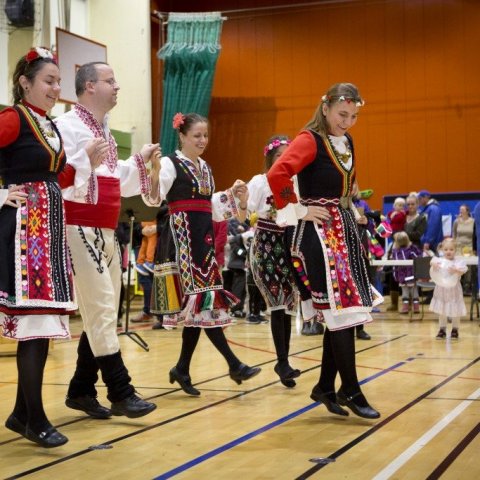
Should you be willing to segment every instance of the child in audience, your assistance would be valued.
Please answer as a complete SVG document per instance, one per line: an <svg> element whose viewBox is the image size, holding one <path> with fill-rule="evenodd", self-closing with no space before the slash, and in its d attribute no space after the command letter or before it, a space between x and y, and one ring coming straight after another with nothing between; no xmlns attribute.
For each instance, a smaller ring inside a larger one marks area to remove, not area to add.
<svg viewBox="0 0 480 480"><path fill-rule="evenodd" d="M435 313L439 314L439 331L436 337L438 339L442 339L446 337L447 316L452 319L452 324L451 339L458 339L459 336L458 332L460 321L460 317L466 315L466 310L460 278L468 270L462 259L455 259L456 241L451 238L446 238L441 245L441 252L444 257L433 257L431 263L430 274L432 279L436 284L429 310Z"/></svg>
<svg viewBox="0 0 480 480"><path fill-rule="evenodd" d="M156 220L153 221L141 222L143 236L135 267L136 271L143 276L147 276L154 273L154 260L157 241L157 231Z"/></svg>
<svg viewBox="0 0 480 480"><path fill-rule="evenodd" d="M410 299L412 299L413 305L413 313L420 313L419 302L419 298L418 289L415 283L413 273L413 266L395 266L393 269L394 278L398 283L402 290L402 306L400 310L400 314L408 314L410 306ZM409 260L421 256L421 251L416 245L411 242L407 232L399 232L394 235L394 242L392 250L392 259L397 260Z"/></svg>
<svg viewBox="0 0 480 480"><path fill-rule="evenodd" d="M388 212L387 217L391 225L392 229L392 234L403 231L405 226L406 220L406 214L405 207L406 203L404 198L400 197L397 197L394 202L392 211Z"/></svg>

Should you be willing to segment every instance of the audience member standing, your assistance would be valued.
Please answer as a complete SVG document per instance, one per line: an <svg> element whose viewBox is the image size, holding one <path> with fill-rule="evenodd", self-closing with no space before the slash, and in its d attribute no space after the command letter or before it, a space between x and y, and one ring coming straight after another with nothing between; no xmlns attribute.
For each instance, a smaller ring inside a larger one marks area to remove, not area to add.
<svg viewBox="0 0 480 480"><path fill-rule="evenodd" d="M418 193L418 197L420 205L420 212L427 218L427 228L421 239L423 250L435 252L443 237L442 212L438 201L431 197L430 192L423 190Z"/></svg>
<svg viewBox="0 0 480 480"><path fill-rule="evenodd" d="M396 281L402 289L402 307L400 311L401 314L409 314L410 302L412 302L413 313L419 313L420 309L418 287L416 286L413 274L413 266L393 266L393 274ZM421 250L414 244L410 240L406 232L399 232L394 235L394 242L392 250L392 259L397 260L412 260L422 255Z"/></svg>
<svg viewBox="0 0 480 480"><path fill-rule="evenodd" d="M409 194L406 199L407 214L404 229L412 243L421 249L423 248L421 241L421 239L425 232L427 227L427 221L425 215L418 213L419 202L416 194Z"/></svg>
<svg viewBox="0 0 480 480"><path fill-rule="evenodd" d="M456 254L461 255L472 252L472 243L474 224L474 220L471 216L469 207L464 204L459 207L459 214L453 224L453 237L456 242Z"/></svg>

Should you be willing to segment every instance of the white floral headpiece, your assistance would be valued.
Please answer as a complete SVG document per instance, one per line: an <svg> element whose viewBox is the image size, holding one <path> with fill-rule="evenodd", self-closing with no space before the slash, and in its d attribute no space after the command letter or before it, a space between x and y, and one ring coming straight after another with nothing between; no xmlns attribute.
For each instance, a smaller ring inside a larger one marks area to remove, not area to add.
<svg viewBox="0 0 480 480"><path fill-rule="evenodd" d="M358 101L355 101L355 99L351 97L346 97L343 95L339 97L338 98L338 102L346 101L348 103L355 102L356 107L361 107L365 105L365 101L363 99ZM323 102L328 104L332 99L332 97L325 95L323 95L321 99L322 101Z"/></svg>

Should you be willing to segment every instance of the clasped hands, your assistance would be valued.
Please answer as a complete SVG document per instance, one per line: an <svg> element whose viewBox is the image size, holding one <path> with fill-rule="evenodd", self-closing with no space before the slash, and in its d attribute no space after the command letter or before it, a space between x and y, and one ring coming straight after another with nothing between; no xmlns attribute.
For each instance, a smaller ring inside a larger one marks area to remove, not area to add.
<svg viewBox="0 0 480 480"><path fill-rule="evenodd" d="M240 203L240 208L245 209L247 208L247 204L249 195L248 188L247 184L243 181L239 179L237 179L231 188L234 197L238 198Z"/></svg>
<svg viewBox="0 0 480 480"><path fill-rule="evenodd" d="M102 136L97 138L94 138L88 141L85 146L85 150L89 158L93 170L100 166L108 154L109 148L109 144ZM151 161L152 163L152 170L159 172L160 168L161 149L159 143L153 144L146 144L141 148L140 153L145 164Z"/></svg>

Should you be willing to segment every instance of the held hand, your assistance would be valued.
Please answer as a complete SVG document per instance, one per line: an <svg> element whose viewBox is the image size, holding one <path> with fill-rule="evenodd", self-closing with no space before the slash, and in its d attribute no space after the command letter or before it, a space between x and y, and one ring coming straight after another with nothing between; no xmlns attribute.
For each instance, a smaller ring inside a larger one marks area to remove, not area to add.
<svg viewBox="0 0 480 480"><path fill-rule="evenodd" d="M249 197L249 195L248 188L245 182L237 179L233 185L232 187L232 191L234 196L239 199L241 205L245 205L245 207Z"/></svg>
<svg viewBox="0 0 480 480"><path fill-rule="evenodd" d="M149 225L151 226L146 226L142 228L142 235L146 236L148 237L157 233L157 229L156 225Z"/></svg>
<svg viewBox="0 0 480 480"><path fill-rule="evenodd" d="M308 209L307 214L301 219L307 221L312 221L317 223L321 223L321 222L329 219L330 215L327 209L323 207L319 206L313 206L311 205L307 207Z"/></svg>
<svg viewBox="0 0 480 480"><path fill-rule="evenodd" d="M358 183L356 182L355 182L352 188L352 196L356 197L358 195L359 191Z"/></svg>
<svg viewBox="0 0 480 480"><path fill-rule="evenodd" d="M149 162L152 158L151 158L155 151L159 149L160 145L157 143L153 144L146 144L141 148L140 153L142 156L145 164ZM161 149L160 152L161 154Z"/></svg>
<svg viewBox="0 0 480 480"><path fill-rule="evenodd" d="M26 201L28 194L23 191L24 185L17 185L9 187L8 191L9 191L5 204L6 205L17 208L20 207L21 203Z"/></svg>
<svg viewBox="0 0 480 480"><path fill-rule="evenodd" d="M101 165L102 162L108 153L109 145L103 138L99 137L100 138L95 138L88 141L85 146L85 150L89 158L92 170L94 170Z"/></svg>
<svg viewBox="0 0 480 480"><path fill-rule="evenodd" d="M157 176L160 171L161 167L160 161L162 154L161 147L158 147L153 153L151 157L151 162L152 166L151 169L152 173L156 174Z"/></svg>
<svg viewBox="0 0 480 480"><path fill-rule="evenodd" d="M368 220L366 216L365 215L361 215L363 216L359 216L361 217L357 219L357 223L359 224L366 225L368 224Z"/></svg>

